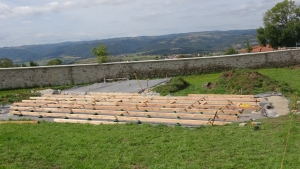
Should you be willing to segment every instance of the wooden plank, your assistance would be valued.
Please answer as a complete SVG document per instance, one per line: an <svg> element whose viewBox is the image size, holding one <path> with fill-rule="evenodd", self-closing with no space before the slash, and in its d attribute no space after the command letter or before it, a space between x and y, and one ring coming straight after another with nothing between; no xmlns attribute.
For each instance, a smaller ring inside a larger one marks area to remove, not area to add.
<svg viewBox="0 0 300 169"><path fill-rule="evenodd" d="M52 117L60 117L77 118L82 119L86 118L101 119L111 120L115 120L116 118L115 116L99 115L93 115L77 114L58 113L54 113L38 112L19 111L10 111L10 113L15 114L20 114L30 116L35 116Z"/></svg>
<svg viewBox="0 0 300 169"><path fill-rule="evenodd" d="M0 124L37 124L40 122L36 121L0 121Z"/></svg>
<svg viewBox="0 0 300 169"><path fill-rule="evenodd" d="M236 100L236 99L248 101L247 100L253 101L257 100L261 100L264 98L259 98L249 97L251 98L243 97L238 97L231 96L233 97L219 96L214 97L200 96L201 97L197 96L115 96L115 98L119 98L142 99L144 98L149 99L155 99L162 100L160 99L166 100L164 99L173 100L199 100L203 99L220 100L220 99L225 100ZM102 97L98 97L98 98L102 98L107 96L100 96Z"/></svg>
<svg viewBox="0 0 300 169"><path fill-rule="evenodd" d="M131 99L129 100L136 99L156 100L169 100L167 101L174 100L195 100L193 101L200 100L226 100L224 101L231 100L241 100L244 102L254 102L263 100L263 98L243 98L235 97L237 98L231 97L201 97L181 96L128 96L124 95L104 96L95 96L85 95L79 96L59 95L53 95L49 96L39 97L41 98L35 97L31 97L31 99L44 99L51 98L56 99L67 98L71 98L79 100L86 99Z"/></svg>
<svg viewBox="0 0 300 169"><path fill-rule="evenodd" d="M87 99L83 98L84 99L74 98L54 98L56 99L50 98L43 98L45 99L29 100L23 100L23 102L29 102L52 103L50 102L57 103L55 102L64 103L71 103L71 104L75 102L79 104L90 104L94 103L103 104L122 103L142 103L144 102L154 104L180 104L178 105L185 104L212 104L222 104L222 105L230 103L233 104L242 103L248 105L258 105L260 101L252 101L254 102L247 101L235 100L231 101L225 100L208 100L204 101L192 100L163 100L135 99L108 99L104 99L106 98L101 99L91 98ZM104 103L101 102L106 102Z"/></svg>
<svg viewBox="0 0 300 169"><path fill-rule="evenodd" d="M105 93L93 92L89 92L89 95L97 95L95 96L100 95L122 95L135 96L139 96L142 94L136 93Z"/></svg>
<svg viewBox="0 0 300 169"><path fill-rule="evenodd" d="M63 123L75 123L88 124L92 124L96 125L103 124L114 124L112 125L119 124L126 124L126 122L118 122L102 121L95 121L85 120L69 119L54 119L54 122Z"/></svg>
<svg viewBox="0 0 300 169"><path fill-rule="evenodd" d="M199 97L233 97L248 98L254 98L254 95L241 95L225 94L188 94L188 96Z"/></svg>
<svg viewBox="0 0 300 169"><path fill-rule="evenodd" d="M163 107L163 106L175 108L181 107L185 107L193 105L203 105L202 102L198 102L194 103L190 102L191 103L168 103L170 102L162 103L150 101L146 101L148 100L142 102L140 101L134 102L121 100L117 100L113 102L109 101L103 101L99 102L95 101L54 101L40 100L22 100L23 103L30 103L49 104L58 104L56 103L65 104L73 104L88 105L92 104L99 105L105 105L109 106L116 105L122 106L123 105L129 105L133 106L137 105L147 107ZM229 102L225 101L222 102L218 101L206 101L203 103L207 103L204 105L225 105L229 103ZM237 103L245 105L255 106L258 104L254 102L230 102L232 104L237 104Z"/></svg>
<svg viewBox="0 0 300 169"><path fill-rule="evenodd" d="M138 105L134 106L113 106L85 105L73 104L75 105L65 104L47 104L29 103L23 103L17 102L19 103L13 103L14 106L19 106L40 107L38 106L45 107L56 107L73 108L77 108L96 109L112 109L116 110L120 109L129 110L152 110L156 111L160 110L161 107L142 107ZM193 108L200 109L217 109L222 108L225 106L221 105L194 105ZM257 110L261 107L257 106L246 107L234 106L227 106L227 109L231 109L236 110L240 109L251 110Z"/></svg>
<svg viewBox="0 0 300 169"><path fill-rule="evenodd" d="M125 116L143 116L147 117L149 115L152 117L169 117L178 118L176 117L185 118L213 118L214 116L215 115L202 114L198 114L182 113L178 112L174 113L152 112L130 111L120 111L100 110L80 109L71 109L51 108L34 108L36 109L25 107L16 107L12 107L11 111L15 111L15 108L16 108L20 111L24 111L25 110L29 111L32 110L42 112L46 112L50 111L52 113L71 113L69 112L78 113L88 113L95 114L93 113L103 114L107 114L118 115L122 114ZM240 117L236 116L219 115L219 119L234 120L238 120L239 118ZM212 113L216 111L215 110L210 112ZM235 113L237 112L233 113L231 114L237 114Z"/></svg>
<svg viewBox="0 0 300 169"><path fill-rule="evenodd" d="M20 111L11 111L12 114L19 114L31 116L40 116L40 115L44 117L62 117L75 118L84 119L82 118L100 119L113 120L117 119L120 121L138 121L138 120L144 123L169 123L174 124L178 123L188 125L205 125L210 123L208 121L196 120L173 119L161 118L152 118L134 117L116 116L96 115L75 114L57 113L34 112ZM216 121L215 120L214 125L218 125L231 124L231 122L226 122Z"/></svg>
<svg viewBox="0 0 300 169"><path fill-rule="evenodd" d="M137 107L116 106L112 106L108 107L106 106L101 109L91 109L85 108L87 109L77 108L67 108L47 107L40 107L42 108L36 107L24 107L16 106L12 106L11 105L10 110L28 110L28 111L32 110L45 111L53 111L62 112L60 111L70 112L71 110L76 111L77 109L78 113L80 111L94 112L109 111L130 111L135 110L135 112L144 111L153 111L164 112L175 113L173 112L180 113L192 113L190 114L197 113L209 113L213 114L219 109L191 109L171 108L161 108L157 107L157 108L140 107L144 109L141 110L139 107L139 110L135 108ZM242 114L243 112L243 110L236 110L224 109L223 112L225 114ZM105 109L103 108L107 108L108 109Z"/></svg>

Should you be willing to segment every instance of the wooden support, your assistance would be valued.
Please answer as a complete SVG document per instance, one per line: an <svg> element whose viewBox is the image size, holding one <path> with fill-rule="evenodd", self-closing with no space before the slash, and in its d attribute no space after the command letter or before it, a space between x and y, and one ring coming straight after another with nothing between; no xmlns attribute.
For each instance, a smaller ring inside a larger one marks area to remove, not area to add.
<svg viewBox="0 0 300 169"><path fill-rule="evenodd" d="M85 120L69 119L54 119L54 122L63 123L73 123L88 124L92 124L96 125L103 124L127 124L124 122L119 122L103 121L95 121L91 120L93 121Z"/></svg>
<svg viewBox="0 0 300 169"><path fill-rule="evenodd" d="M40 122L36 121L0 121L0 124L37 124Z"/></svg>
<svg viewBox="0 0 300 169"><path fill-rule="evenodd" d="M233 97L248 98L254 98L254 95L234 95L228 94L230 95L226 94L188 94L188 96L195 97Z"/></svg>
<svg viewBox="0 0 300 169"><path fill-rule="evenodd" d="M140 107L137 105L128 106L104 105L92 105L68 104L48 104L30 103L13 103L14 106L22 106L37 107L41 106L42 107L54 107L73 108L79 108L98 109L115 109L134 110L153 110L157 111L163 108L161 107ZM192 108L199 109L218 109L224 107L220 105L194 105L194 107ZM229 109L236 110L242 109L249 110L257 110L261 107L258 106L244 107L231 106L226 107ZM174 108L175 111L178 111L178 109Z"/></svg>
<svg viewBox="0 0 300 169"><path fill-rule="evenodd" d="M228 103L228 101L211 101L199 102L197 101L193 103L177 103L173 101L174 102L157 102L151 101L151 102L147 100L145 101L135 101L137 102L131 101L120 100L114 101L112 102L108 100L106 101L87 100L83 101L68 101L62 100L58 101L38 100L22 100L23 103L35 103L48 104L50 103L55 104L59 103L64 104L80 104L85 105L89 104L104 105L134 105L139 104L142 106L152 106L160 107L164 106L171 107L185 107L193 105L197 103L200 103L200 105L217 105L221 104L223 105ZM245 105L256 106L257 104L258 103L252 102L242 102L244 103L238 102L233 102L231 101L229 102L233 104L236 103L236 105Z"/></svg>
<svg viewBox="0 0 300 169"><path fill-rule="evenodd" d="M167 97L163 96L136 96L116 95L101 95L97 96L87 95L81 95L83 96L77 95L73 96L67 95L51 95L49 96L44 96L39 98L37 97L29 97L32 99L43 99L52 98L57 99L66 98L73 98L78 100L83 99L94 99L92 98L101 99L105 98L108 99L130 99L132 100L137 99L141 100L145 99L154 100L167 100L171 101L172 100L180 101L187 100L206 100L213 101L213 100L217 101L221 100L224 101L229 100L233 101L238 100L245 102L255 102L263 100L263 98L243 98L235 97L237 98L231 97L201 97L181 96L171 96Z"/></svg>
<svg viewBox="0 0 300 169"><path fill-rule="evenodd" d="M78 120L85 118L93 119L93 121L109 121L116 120L124 122L139 120L139 121L148 123L159 123L195 125L207 124L220 125L227 124L223 121L239 120L238 114L241 114L245 110L257 110L261 107L257 105L261 99L254 98L254 95L217 95L203 94L197 95L191 94L188 96L142 96L138 94L122 93L95 93L88 95L45 95L42 97L30 97L30 100L24 100L20 103L14 103L10 110L12 113L28 115L51 117L55 118L64 116Z"/></svg>
<svg viewBox="0 0 300 169"><path fill-rule="evenodd" d="M208 124L208 121L198 120L189 120L179 119L181 120L176 119L158 118L135 117L116 116L100 115L94 115L76 114L56 113L35 112L20 111L11 111L12 114L19 114L31 116L35 116L52 117L66 117L70 118L87 119L87 118L96 119L114 120L116 119L119 121L136 121L138 120L142 122L149 123L169 123L174 124L178 123L188 125L203 125ZM215 125L220 125L229 124L232 122L227 122L217 121L216 120Z"/></svg>
<svg viewBox="0 0 300 169"><path fill-rule="evenodd" d="M154 112L134 111L129 111L101 110L81 109L74 109L54 108L35 108L35 111L42 112L61 113L69 113L71 112L76 114L78 113L82 114L87 113L93 114L95 113L105 115L109 114L110 115L118 115L122 114L126 116L142 116L146 117L149 115L152 117L171 117L176 118L178 117L183 118L196 119L194 118L201 119L206 118L206 119L215 117L211 114L194 114L196 113L190 114L177 112L175 113L171 111L170 112L172 113ZM238 116L234 116L222 115L218 117L220 118L218 119L233 120L238 120ZM12 112L16 110L13 108L18 108L18 111L28 111L33 110L33 108L23 107L13 107L12 106L11 111ZM213 112L212 110L211 113Z"/></svg>

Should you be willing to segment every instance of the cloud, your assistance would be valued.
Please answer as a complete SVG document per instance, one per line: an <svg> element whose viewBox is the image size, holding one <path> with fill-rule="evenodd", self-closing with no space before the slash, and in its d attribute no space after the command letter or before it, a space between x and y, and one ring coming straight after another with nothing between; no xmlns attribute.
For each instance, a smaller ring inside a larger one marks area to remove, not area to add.
<svg viewBox="0 0 300 169"><path fill-rule="evenodd" d="M141 16L136 17L132 17L132 20L137 21L146 21L155 20L167 15L172 14L172 12L170 11L166 11L168 12L160 13L151 13Z"/></svg>
<svg viewBox="0 0 300 169"><path fill-rule="evenodd" d="M64 10L69 10L74 8L78 8L91 7L97 5L117 5L129 3L130 3L136 0L87 0L85 1L78 1L74 2L70 1L62 2L53 2L46 4L38 6L22 6L10 7L6 4L0 3L0 18L4 18L22 16L31 16L42 15L48 13L58 13Z"/></svg>
<svg viewBox="0 0 300 169"><path fill-rule="evenodd" d="M33 22L30 21L22 21L22 24L29 24Z"/></svg>
<svg viewBox="0 0 300 169"><path fill-rule="evenodd" d="M10 7L9 9L8 5L1 3L0 4L0 18L5 18L5 16L9 15L11 12Z"/></svg>

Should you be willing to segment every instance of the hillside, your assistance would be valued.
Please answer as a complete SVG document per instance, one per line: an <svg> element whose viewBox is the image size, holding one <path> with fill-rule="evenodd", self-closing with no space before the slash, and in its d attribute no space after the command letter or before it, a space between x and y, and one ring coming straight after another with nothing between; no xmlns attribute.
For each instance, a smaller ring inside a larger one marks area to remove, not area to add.
<svg viewBox="0 0 300 169"><path fill-rule="evenodd" d="M93 46L97 46L99 43L107 45L109 51L111 51L113 55L136 53L147 55L158 54L163 55L189 53L204 53L218 51L223 51L230 46L235 45L240 46L237 44L245 44L247 38L251 42L256 42L256 32L254 28L249 30L214 31L202 32L186 33L157 36L151 36L131 37L107 39L91 41L72 42L68 42L53 44L33 45L14 47L6 47L0 48L0 58L8 58L18 63L34 60L56 58L66 56L79 57L80 59L92 57L91 50Z"/></svg>

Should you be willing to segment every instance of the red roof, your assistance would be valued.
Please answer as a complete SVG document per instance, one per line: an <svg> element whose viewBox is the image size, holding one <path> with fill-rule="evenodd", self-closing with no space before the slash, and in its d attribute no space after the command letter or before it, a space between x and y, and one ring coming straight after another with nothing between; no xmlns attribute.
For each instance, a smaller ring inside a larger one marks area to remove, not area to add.
<svg viewBox="0 0 300 169"><path fill-rule="evenodd" d="M259 45L255 46L253 46L252 49L251 53L262 52L274 51L275 49L271 47L269 46L271 45L266 45L266 47L263 47ZM246 49L243 49L238 52L240 53L247 53Z"/></svg>

